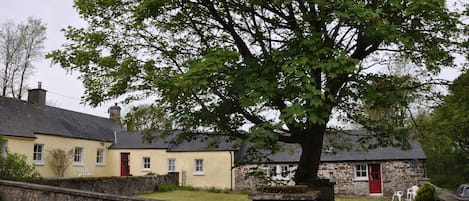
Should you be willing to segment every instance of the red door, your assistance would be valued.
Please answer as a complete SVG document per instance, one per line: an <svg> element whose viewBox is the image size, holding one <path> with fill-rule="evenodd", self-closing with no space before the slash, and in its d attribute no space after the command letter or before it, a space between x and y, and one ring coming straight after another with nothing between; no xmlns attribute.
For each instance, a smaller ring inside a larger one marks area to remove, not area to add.
<svg viewBox="0 0 469 201"><path fill-rule="evenodd" d="M130 170L129 161L130 153L122 153L120 154L121 156L121 176L130 176Z"/></svg>
<svg viewBox="0 0 469 201"><path fill-rule="evenodd" d="M381 178L380 164L369 164L368 167L369 186L369 190L370 194L377 194L382 193Z"/></svg>

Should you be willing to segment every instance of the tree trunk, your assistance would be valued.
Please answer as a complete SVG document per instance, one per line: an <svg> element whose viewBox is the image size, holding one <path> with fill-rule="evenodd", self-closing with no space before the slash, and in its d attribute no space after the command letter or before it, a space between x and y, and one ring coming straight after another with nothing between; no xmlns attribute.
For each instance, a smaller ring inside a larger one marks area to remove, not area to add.
<svg viewBox="0 0 469 201"><path fill-rule="evenodd" d="M325 132L325 125L322 125L310 130L313 132L304 134L302 139L300 143L301 144L302 152L299 163L298 167L295 173L295 178L294 178L296 185L306 185L310 184L319 177L317 176L320 162L320 159L322 151L323 139Z"/></svg>

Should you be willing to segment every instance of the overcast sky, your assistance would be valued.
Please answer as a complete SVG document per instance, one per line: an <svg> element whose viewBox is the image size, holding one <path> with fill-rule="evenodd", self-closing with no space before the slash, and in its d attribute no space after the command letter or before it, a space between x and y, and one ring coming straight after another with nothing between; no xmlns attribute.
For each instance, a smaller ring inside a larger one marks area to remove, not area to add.
<svg viewBox="0 0 469 201"><path fill-rule="evenodd" d="M73 0L44 0L40 1L34 0L0 0L0 23L8 19L12 20L17 23L23 22L30 16L41 19L47 26L45 46L44 52L48 52L52 50L59 49L65 41L64 33L59 30L69 25L76 26L85 26L85 22L79 18L79 16L73 6ZM34 63L37 72L28 80L28 88L37 88L37 82L41 82L44 89L48 90L47 97L47 102L52 105L61 108L99 116L108 117L107 108L115 103L111 102L106 103L100 107L94 108L80 104L80 98L83 94L84 89L82 83L77 79L78 73L74 71L71 75L57 65L50 66L50 60L46 60L42 58Z"/></svg>
<svg viewBox="0 0 469 201"><path fill-rule="evenodd" d="M85 26L85 22L80 19L76 11L73 7L73 0L0 0L0 22L10 19L18 23L26 20L28 16L39 18L47 25L46 39L44 52L48 52L56 49L60 49L61 45L66 42L63 33L59 30L69 25L76 26ZM36 70L35 74L29 78L28 83L29 88L36 88L37 82L41 82L44 89L48 90L47 97L47 102L54 106L66 109L104 117L108 116L107 111L108 107L114 104L114 102L108 102L97 108L93 108L80 104L80 98L83 94L84 89L82 83L77 79L78 73L74 71L72 74L68 73L59 66L55 65L51 66L49 60L41 59L34 63ZM452 80L460 74L457 71L445 70L442 77L449 80ZM124 111L129 107L122 106Z"/></svg>

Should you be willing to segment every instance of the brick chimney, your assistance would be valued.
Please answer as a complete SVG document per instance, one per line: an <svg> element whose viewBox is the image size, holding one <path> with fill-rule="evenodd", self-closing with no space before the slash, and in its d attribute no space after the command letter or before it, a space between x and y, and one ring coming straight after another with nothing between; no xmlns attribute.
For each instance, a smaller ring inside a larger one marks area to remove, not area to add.
<svg viewBox="0 0 469 201"><path fill-rule="evenodd" d="M116 102L115 105L110 107L108 110L109 116L110 114L110 119L117 120L115 121L120 121L121 115L121 107L118 106Z"/></svg>
<svg viewBox="0 0 469 201"><path fill-rule="evenodd" d="M28 90L28 103L41 107L47 106L46 105L46 95L47 91L43 89L42 88L42 82L38 82L38 86L36 89L32 89Z"/></svg>

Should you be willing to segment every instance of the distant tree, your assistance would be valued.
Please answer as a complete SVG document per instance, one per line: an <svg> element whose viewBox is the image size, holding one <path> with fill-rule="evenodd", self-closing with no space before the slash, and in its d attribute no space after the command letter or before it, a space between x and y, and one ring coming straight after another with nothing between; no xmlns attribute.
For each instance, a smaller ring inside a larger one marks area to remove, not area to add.
<svg viewBox="0 0 469 201"><path fill-rule="evenodd" d="M63 149L57 148L48 151L49 157L47 158L49 162L49 163L53 169L54 173L59 177L63 177L65 173L65 172L71 164L72 162L73 154L73 150L71 150L71 149L67 151Z"/></svg>
<svg viewBox="0 0 469 201"><path fill-rule="evenodd" d="M42 50L44 49L43 44L46 38L45 35L46 27L40 20L29 17L26 22L18 25L11 21L8 21L2 24L0 28L0 61L2 62L0 68L1 72L0 76L1 80L1 95L5 96L9 95L16 98L21 99L26 89L25 84L26 79L33 71L33 67L32 62L37 59L43 56Z"/></svg>
<svg viewBox="0 0 469 201"><path fill-rule="evenodd" d="M197 136L199 130L255 142L256 147L278 152L281 147L278 142L297 143L303 150L295 176L296 184L304 184L314 180L317 176L324 135L333 112L341 113L343 118L360 125L371 132L360 141L369 147L407 145L408 136L406 128L389 123L376 125L379 120L371 122L364 109L382 109L390 105L406 108L413 100L415 91L432 82L443 67L455 67L453 55L463 50L460 35L465 24L459 19L463 13L448 10L442 0L384 1L240 1L180 0L168 1L148 0L76 0L75 6L83 19L89 23L89 28L68 27L64 32L69 41L62 50L53 51L46 56L66 69L80 71L85 88L84 101L96 106L105 101L118 96L126 97L125 102L147 99L154 100L152 107L167 114L160 120L167 130L182 129L180 136L190 139ZM412 74L400 76L383 71L383 63L398 58L406 58L412 66ZM403 115L394 115L401 110L397 109L385 116L389 121L402 122ZM423 75L419 80L408 77L414 74Z"/></svg>
<svg viewBox="0 0 469 201"><path fill-rule="evenodd" d="M469 182L469 102L469 73L465 72L456 79L449 87L450 93L444 98L442 103L429 115L423 115L418 118L417 130L420 141L428 158L427 164L428 174L433 183L440 186L454 188L459 184L465 182Z"/></svg>

